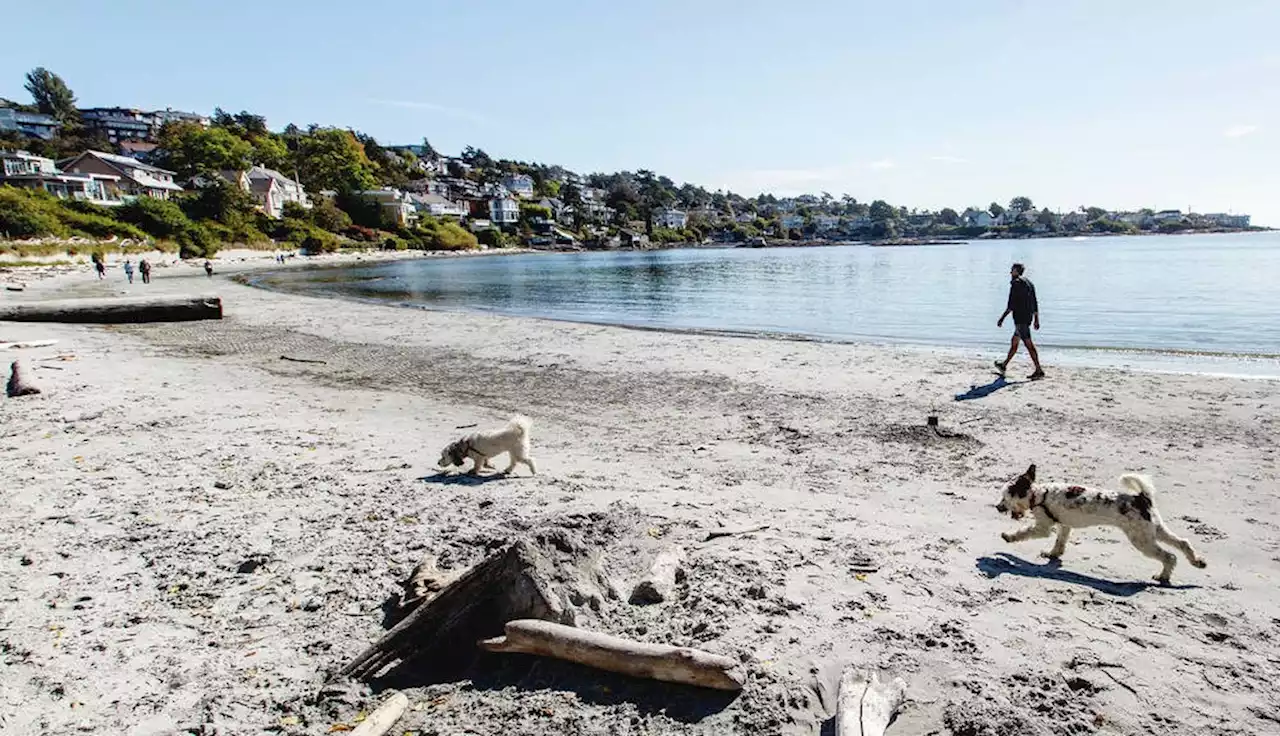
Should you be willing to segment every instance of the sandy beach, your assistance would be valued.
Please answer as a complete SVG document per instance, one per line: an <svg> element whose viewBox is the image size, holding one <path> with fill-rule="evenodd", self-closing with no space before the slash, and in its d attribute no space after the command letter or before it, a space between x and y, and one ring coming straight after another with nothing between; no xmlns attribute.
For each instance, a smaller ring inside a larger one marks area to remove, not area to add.
<svg viewBox="0 0 1280 736"><path fill-rule="evenodd" d="M659 549L674 542L688 550L687 576L672 601L644 607L609 598L582 625L643 641L693 646L745 662L748 684L737 697L639 681L527 656L486 655L466 679L405 689L412 704L395 734L832 734L834 678L849 663L905 679L908 700L889 733L970 736L1088 734L1259 734L1280 732L1280 485L1276 473L1280 381L1056 367L1046 350L1047 381L1016 384L977 401L955 402L953 395L992 380L989 354L703 336L480 315L423 311L270 293L238 284L228 274L270 263L219 261L212 281L192 265L158 269L154 284L127 286L118 272L102 283L87 269L35 282L4 300L131 293L220 295L227 311L222 321L109 327L0 323L0 341L57 339L54 346L0 352L29 362L44 394L0 401L0 730L6 734L325 734L353 725L386 696L376 686L323 687L325 679L384 633L384 607L425 553L456 571L482 560L494 546L541 529L565 530L603 553L608 574L628 591ZM1170 588L1147 584L1159 567L1107 527L1076 532L1060 567L1037 558L1051 540L1008 545L999 536L1021 526L993 509L1006 482L1035 462L1041 479L1113 487L1123 471L1151 475L1162 514L1210 563L1199 571L1180 559ZM479 481L438 475L439 450L471 424L494 425L516 411L532 417L537 474ZM945 438L924 427L929 414L939 415ZM767 528L705 541L711 531Z"/></svg>

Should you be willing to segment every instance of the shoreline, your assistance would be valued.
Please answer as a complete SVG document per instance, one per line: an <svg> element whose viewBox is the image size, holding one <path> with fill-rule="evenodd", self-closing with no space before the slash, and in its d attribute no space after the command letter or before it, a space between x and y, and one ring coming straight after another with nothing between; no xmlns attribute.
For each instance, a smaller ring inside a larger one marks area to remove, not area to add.
<svg viewBox="0 0 1280 736"><path fill-rule="evenodd" d="M695 647L741 659L751 674L743 694L723 702L569 666L517 658L485 658L466 679L404 689L414 704L396 729L435 735L512 730L525 734L817 734L828 717L829 672L850 663L905 678L908 699L894 729L909 733L1071 727L1081 733L1148 734L1147 702L1162 702L1162 717L1203 733L1265 732L1270 714L1252 707L1280 674L1280 638L1273 636L1280 551L1279 386L1272 382L1064 367L1048 381L1010 386L978 401L954 402L951 395L986 372L970 360L887 347L735 339L484 315L399 309L271 292L188 271L162 271L152 285L154 294L219 293L227 311L223 321L112 326L0 323L6 339L58 339L55 346L22 351L47 393L0 402L6 462L0 464L0 585L11 592L0 621L7 652L0 685L25 705L1 723L16 736L78 730L156 734L215 728L221 733L322 734L369 711L385 696L355 685L316 700L316 683L384 633L383 607L424 554L439 555L444 569L463 570L499 541L550 529L602 553L609 573L628 589L664 544L688 549L687 578L665 604L641 608L613 598L581 613L580 625L642 640ZM1018 525L992 510L1006 481L1033 461L1048 479L1111 486L1121 471L1153 475L1164 518L1210 560L1203 572L1180 560L1171 589L1145 587L1154 565L1107 528L1078 532L1060 568L1034 562L1038 544L1005 545L998 535ZM490 425L517 411L531 415L539 473L488 482L436 475L438 450L470 424ZM103 295L120 289L80 273L3 299ZM707 543L709 530L768 528ZM947 438L924 431L927 415L939 415ZM864 555L877 563L872 574L850 570ZM1225 487L1247 503L1223 504Z"/></svg>

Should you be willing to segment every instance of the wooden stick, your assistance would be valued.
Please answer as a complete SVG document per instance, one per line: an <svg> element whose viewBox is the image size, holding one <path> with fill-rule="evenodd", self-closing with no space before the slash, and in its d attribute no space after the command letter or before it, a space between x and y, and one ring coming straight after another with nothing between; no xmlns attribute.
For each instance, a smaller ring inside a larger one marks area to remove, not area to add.
<svg viewBox="0 0 1280 736"><path fill-rule="evenodd" d="M684 559L684 551L681 547L673 545L661 551L655 558L647 576L637 583L630 597L631 604L649 604L665 602L673 595L678 579L683 578L682 564Z"/></svg>
<svg viewBox="0 0 1280 736"><path fill-rule="evenodd" d="M745 678L736 659L692 649L644 643L539 620L523 619L508 622L505 627L506 636L480 641L477 645L489 652L534 654L564 660L630 676L691 685L729 691L741 691Z"/></svg>
<svg viewBox="0 0 1280 736"><path fill-rule="evenodd" d="M321 364L326 364L326 360L313 359L297 358L285 355L281 355L279 359L291 362Z"/></svg>
<svg viewBox="0 0 1280 736"><path fill-rule="evenodd" d="M31 341L0 342L0 349L23 349L44 347L51 346L57 343L57 340L35 340Z"/></svg>
<svg viewBox="0 0 1280 736"><path fill-rule="evenodd" d="M6 389L7 396L15 397L40 394L41 390L36 384L32 382L21 361L15 360L11 366L11 374Z"/></svg>
<svg viewBox="0 0 1280 736"><path fill-rule="evenodd" d="M845 670L842 675L838 694L835 736L882 736L905 699L905 685L899 677L888 683L881 683L877 674L851 668Z"/></svg>
<svg viewBox="0 0 1280 736"><path fill-rule="evenodd" d="M409 699L405 694L397 692L392 695L368 717L350 732L351 736L382 736L388 732L402 716L409 706Z"/></svg>
<svg viewBox="0 0 1280 736"><path fill-rule="evenodd" d="M706 542L719 538L741 534L745 534L770 529L769 525L759 525L759 526L741 529L731 530L716 531L708 533L703 541Z"/></svg>
<svg viewBox="0 0 1280 736"><path fill-rule="evenodd" d="M93 323L107 324L203 320L223 318L221 299L215 296L191 297L174 296L170 297L84 299L38 301L0 305L0 320L31 322Z"/></svg>

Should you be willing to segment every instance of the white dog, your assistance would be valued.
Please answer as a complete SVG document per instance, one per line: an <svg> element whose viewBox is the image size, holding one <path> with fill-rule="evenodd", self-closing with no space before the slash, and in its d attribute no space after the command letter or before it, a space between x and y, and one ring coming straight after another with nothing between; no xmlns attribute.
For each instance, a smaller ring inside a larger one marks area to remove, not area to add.
<svg viewBox="0 0 1280 736"><path fill-rule="evenodd" d="M1101 490L1072 485L1051 484L1039 487L1034 486L1036 468L1034 464L1006 488L997 510L1018 519L1030 511L1035 517L1035 525L1014 533L1003 533L1001 538L1010 543L1050 536L1056 525L1058 534L1054 546L1041 556L1056 560L1063 556L1071 529L1100 525L1117 526L1140 552L1162 563L1162 571L1153 579L1168 585L1177 557L1156 543L1161 541L1181 551L1196 568L1207 566L1187 540L1174 535L1164 523L1154 504L1155 489L1145 476L1130 474L1122 475L1119 482L1132 493Z"/></svg>
<svg viewBox="0 0 1280 736"><path fill-rule="evenodd" d="M509 454L510 463L503 473L510 474L519 462L527 465L532 474L536 474L534 460L530 455L530 438L531 420L522 415L516 415L501 429L472 433L451 443L443 449L438 465L443 468L463 466L467 458L471 458L474 464L470 473L476 475L483 469L493 468L488 459L505 452Z"/></svg>

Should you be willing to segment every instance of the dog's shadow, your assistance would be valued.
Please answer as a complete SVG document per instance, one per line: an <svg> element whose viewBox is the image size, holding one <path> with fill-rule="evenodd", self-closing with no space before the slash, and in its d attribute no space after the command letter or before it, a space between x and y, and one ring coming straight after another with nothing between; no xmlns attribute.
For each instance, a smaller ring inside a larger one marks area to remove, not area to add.
<svg viewBox="0 0 1280 736"><path fill-rule="evenodd" d="M1060 582L1088 587L1104 594L1120 597L1130 597L1150 588L1172 590L1191 590L1201 587L1192 585L1162 585L1152 582L1116 582L1084 574L1062 569L1060 560L1049 560L1043 563L1035 563L1008 553L998 553L994 556L979 557L975 566L987 577L993 579L1005 574L1053 580Z"/></svg>
<svg viewBox="0 0 1280 736"><path fill-rule="evenodd" d="M424 476L418 479L420 482L448 485L479 486L492 482L513 479L517 476L496 472L485 475L474 475L466 473L450 473L442 471L431 475Z"/></svg>

